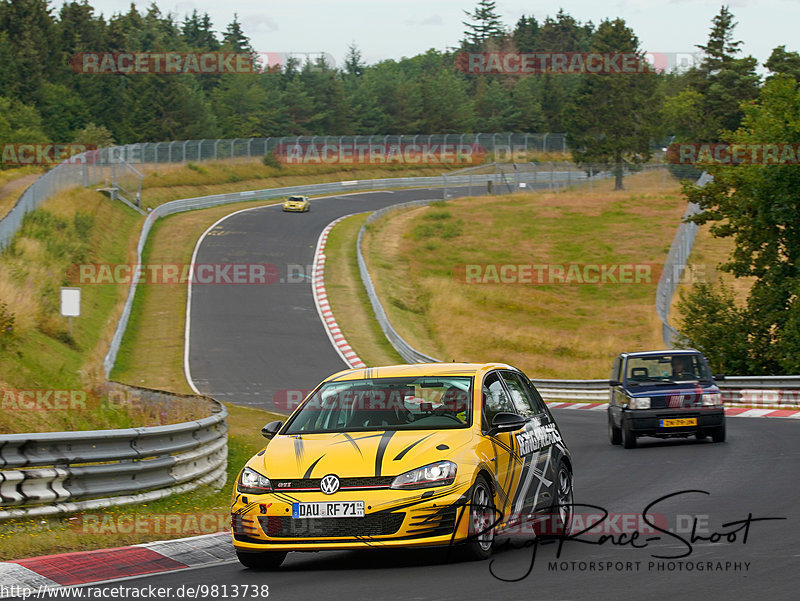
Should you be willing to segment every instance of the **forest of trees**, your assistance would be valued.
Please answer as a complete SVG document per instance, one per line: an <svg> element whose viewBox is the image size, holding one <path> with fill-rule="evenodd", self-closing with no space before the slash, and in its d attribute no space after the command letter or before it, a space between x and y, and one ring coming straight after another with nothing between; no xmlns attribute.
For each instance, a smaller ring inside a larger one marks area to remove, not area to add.
<svg viewBox="0 0 800 601"><path fill-rule="evenodd" d="M416 56L366 65L357 46L353 44L339 69L319 60L303 64L290 60L282 68L257 74L193 75L122 74L108 75L77 74L69 68L70 57L80 52L193 52L216 51L250 52L254 50L236 15L219 33L206 14L175 15L162 13L155 3L143 10L132 4L128 12L101 17L87 0L68 2L56 9L45 0L0 0L0 142L137 142L225 137L474 132L584 132L583 138L573 137L572 146L587 144L586 134L603 137L603 127L619 128L621 119L638 124L623 135L628 153L640 154L648 139L716 140L721 129L735 129L741 117L739 102L755 99L760 85L754 58L740 56L739 42L733 41L733 16L723 7L703 48L703 64L683 74L664 73L612 82L612 76L553 75L467 75L455 67L457 53L467 50L587 52L597 50L641 51L637 37L619 18L597 24L582 22L562 11L542 21L524 16L512 27L505 26L492 0L480 0L474 10L465 10L465 33L459 49L431 50ZM800 55L778 47L766 65L770 70L799 72ZM626 104L596 103L600 94L625 95Z"/></svg>

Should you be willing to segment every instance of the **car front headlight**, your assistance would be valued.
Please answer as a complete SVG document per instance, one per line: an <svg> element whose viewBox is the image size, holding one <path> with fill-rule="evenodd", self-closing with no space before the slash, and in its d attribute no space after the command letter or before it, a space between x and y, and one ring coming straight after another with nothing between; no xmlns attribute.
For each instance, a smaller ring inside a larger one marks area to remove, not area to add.
<svg viewBox="0 0 800 601"><path fill-rule="evenodd" d="M651 397L636 397L631 399L629 405L631 409L650 409L651 405Z"/></svg>
<svg viewBox="0 0 800 601"><path fill-rule="evenodd" d="M252 494L262 494L272 492L272 486L269 479L249 467L245 467L240 476L237 485L237 491L241 493Z"/></svg>
<svg viewBox="0 0 800 601"><path fill-rule="evenodd" d="M701 402L703 406L722 406L722 397L721 393L706 393L702 395Z"/></svg>
<svg viewBox="0 0 800 601"><path fill-rule="evenodd" d="M396 477L391 484L391 488L396 489L415 489L449 485L454 482L457 470L456 464L449 461L441 461L407 472Z"/></svg>

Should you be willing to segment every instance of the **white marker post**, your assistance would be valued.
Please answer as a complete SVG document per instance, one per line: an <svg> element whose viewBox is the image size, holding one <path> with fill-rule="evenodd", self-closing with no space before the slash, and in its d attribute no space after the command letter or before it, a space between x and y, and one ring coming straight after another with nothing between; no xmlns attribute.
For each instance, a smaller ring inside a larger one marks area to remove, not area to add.
<svg viewBox="0 0 800 601"><path fill-rule="evenodd" d="M70 337L73 337L72 317L80 317L81 289L76 287L61 287L61 315L69 317L69 327Z"/></svg>

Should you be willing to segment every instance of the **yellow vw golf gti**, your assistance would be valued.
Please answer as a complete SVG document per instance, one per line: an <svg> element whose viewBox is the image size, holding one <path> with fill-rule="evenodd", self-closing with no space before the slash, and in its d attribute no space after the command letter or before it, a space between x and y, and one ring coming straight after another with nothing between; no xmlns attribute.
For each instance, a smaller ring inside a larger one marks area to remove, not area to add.
<svg viewBox="0 0 800 601"><path fill-rule="evenodd" d="M246 463L235 482L232 501L232 539L240 561L249 568L278 569L289 551L312 551L388 547L453 546L464 558L485 559L491 554L496 537L505 534L565 533L570 525L573 499L571 458L554 418L533 385L522 372L506 364L433 363L346 370L331 376L314 389L286 421L267 424L261 432L271 442ZM553 522L541 529L530 526L548 520Z"/></svg>

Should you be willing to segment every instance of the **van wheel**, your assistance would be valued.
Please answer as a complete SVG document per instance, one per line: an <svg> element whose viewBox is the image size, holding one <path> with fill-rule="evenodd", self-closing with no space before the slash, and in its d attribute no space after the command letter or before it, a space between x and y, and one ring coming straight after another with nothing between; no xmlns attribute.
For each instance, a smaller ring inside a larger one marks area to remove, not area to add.
<svg viewBox="0 0 800 601"><path fill-rule="evenodd" d="M636 435L632 432L631 427L629 422L623 419L622 422L622 444L625 449L631 449L637 447L637 442Z"/></svg>
<svg viewBox="0 0 800 601"><path fill-rule="evenodd" d="M722 425L714 429L712 433L712 438L713 442L717 443L724 442L726 438L726 427L724 421Z"/></svg>
<svg viewBox="0 0 800 601"><path fill-rule="evenodd" d="M621 430L614 425L612 416L609 412L608 417L608 430L610 442L613 445L617 445L621 444L622 440L622 434Z"/></svg>

